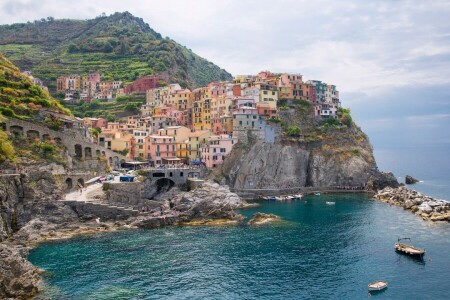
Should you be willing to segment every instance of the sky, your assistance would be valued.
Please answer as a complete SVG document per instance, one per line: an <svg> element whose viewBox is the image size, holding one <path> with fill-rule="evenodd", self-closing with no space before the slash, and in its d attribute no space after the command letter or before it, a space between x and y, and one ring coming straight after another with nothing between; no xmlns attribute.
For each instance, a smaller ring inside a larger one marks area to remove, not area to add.
<svg viewBox="0 0 450 300"><path fill-rule="evenodd" d="M63 18L89 19L104 13L108 15L118 11L128 11L146 22L156 31L178 42L233 74L255 74L262 70L299 73L303 74L305 79L318 79L338 86L343 106L351 108L355 120L369 136L376 149L408 149L429 151L439 149L450 155L450 1L432 0L389 1L351 0L327 1L279 0L275 1L259 0L150 0L144 1L38 0L0 0L0 24L20 23L48 17Z"/></svg>

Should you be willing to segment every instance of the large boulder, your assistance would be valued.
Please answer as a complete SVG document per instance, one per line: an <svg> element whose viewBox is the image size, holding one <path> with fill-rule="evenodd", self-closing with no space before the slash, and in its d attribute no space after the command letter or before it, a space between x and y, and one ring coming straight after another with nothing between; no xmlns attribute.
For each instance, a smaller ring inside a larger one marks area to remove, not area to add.
<svg viewBox="0 0 450 300"><path fill-rule="evenodd" d="M0 244L0 270L2 270L0 273L0 299L29 299L37 293L40 282L41 281L38 270L31 263L26 260L27 251L23 251L11 245Z"/></svg>
<svg viewBox="0 0 450 300"><path fill-rule="evenodd" d="M406 175L405 179L405 183L408 184L414 184L420 181L416 179L409 175Z"/></svg>
<svg viewBox="0 0 450 300"><path fill-rule="evenodd" d="M206 181L198 188L189 192L183 192L175 196L171 201L174 210L179 212L180 221L188 221L206 219L233 219L231 220L241 219L241 216L235 213L236 209L242 208L245 203L237 194L230 192L229 187L227 186L220 185L211 181Z"/></svg>
<svg viewBox="0 0 450 300"><path fill-rule="evenodd" d="M382 172L377 172L371 176L368 180L366 184L366 189L370 191L377 191L387 188L385 187L390 187L395 188L399 187L399 184L396 178L393 173L389 172L390 173Z"/></svg>
<svg viewBox="0 0 450 300"><path fill-rule="evenodd" d="M252 219L247 223L250 225L259 225L271 222L280 220L280 217L273 214L267 214L259 212L258 212L254 214Z"/></svg>

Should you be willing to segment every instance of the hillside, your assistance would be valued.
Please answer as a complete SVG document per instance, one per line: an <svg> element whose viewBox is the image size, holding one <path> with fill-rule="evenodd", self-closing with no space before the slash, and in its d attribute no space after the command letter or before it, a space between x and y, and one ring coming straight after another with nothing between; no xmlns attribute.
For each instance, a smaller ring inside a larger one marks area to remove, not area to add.
<svg viewBox="0 0 450 300"><path fill-rule="evenodd" d="M229 73L210 62L200 57L185 47L168 38L164 38L141 19L134 16L127 12L123 12L88 20L56 20L49 18L33 22L0 26L0 51L14 63L24 70L31 70L35 76L40 78L53 90L55 86L55 81L58 76L73 73L80 73L99 72L104 74L106 80L121 80L127 83L141 76L163 72L167 72L171 81L190 88L201 86L213 81L233 79Z"/></svg>
<svg viewBox="0 0 450 300"><path fill-rule="evenodd" d="M62 107L60 103L51 97L48 93L32 83L29 78L21 74L19 69L8 60L4 56L0 54L0 112L5 116L11 117L26 118L31 117L37 113L40 108L46 108L60 112L64 114L70 114L70 111Z"/></svg>

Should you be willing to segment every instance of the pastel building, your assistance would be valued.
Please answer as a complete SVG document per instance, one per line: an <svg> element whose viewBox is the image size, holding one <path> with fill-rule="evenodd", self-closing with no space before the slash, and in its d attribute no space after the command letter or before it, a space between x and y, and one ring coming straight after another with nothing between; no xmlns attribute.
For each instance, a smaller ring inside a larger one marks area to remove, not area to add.
<svg viewBox="0 0 450 300"><path fill-rule="evenodd" d="M231 151L233 147L237 142L237 138L235 138L231 135L225 134L215 135L209 137L206 143L202 144L200 148L201 156L201 160L205 163L206 167L211 168L215 167L218 165L223 163L226 157Z"/></svg>
<svg viewBox="0 0 450 300"><path fill-rule="evenodd" d="M207 142L207 140L211 135L211 131L209 130L199 130L190 133L188 139L187 143L187 147L188 155L189 159L193 160L197 159L197 160L201 159L201 155L200 148L201 145Z"/></svg>

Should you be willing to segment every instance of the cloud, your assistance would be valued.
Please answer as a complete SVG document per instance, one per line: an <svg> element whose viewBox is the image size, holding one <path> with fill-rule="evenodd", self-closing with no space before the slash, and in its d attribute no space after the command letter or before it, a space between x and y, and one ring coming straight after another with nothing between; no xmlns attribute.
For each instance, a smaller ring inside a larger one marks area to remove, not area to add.
<svg viewBox="0 0 450 300"><path fill-rule="evenodd" d="M51 16L58 18L92 18L104 12L108 14L126 10L143 19L164 36L168 36L191 49L195 52L234 74L253 74L264 69L302 73L306 78L319 79L336 84L342 92L363 93L374 95L393 88L420 85L434 86L450 83L450 23L448 19L450 12L450 2L438 0L428 3L419 0L405 1L363 1L353 0L333 1L279 0L275 6L273 1L263 0L232 0L214 1L204 0L126 1L112 0L106 5L101 1L80 0L75 2L67 0L4 0L0 6L0 19L2 23L24 22Z"/></svg>

